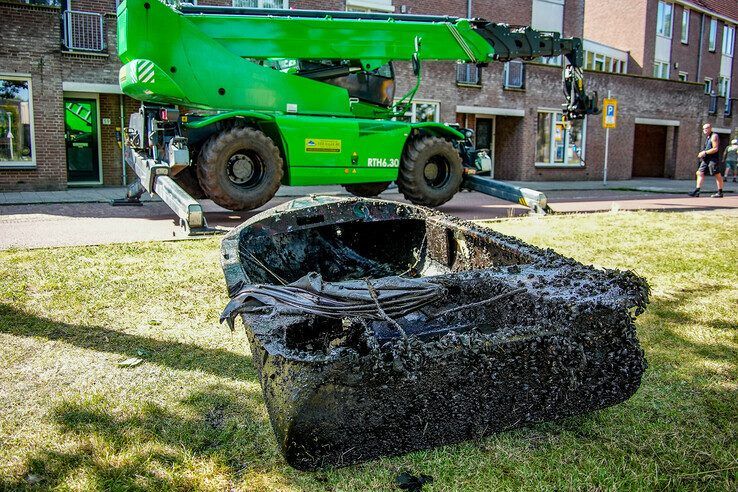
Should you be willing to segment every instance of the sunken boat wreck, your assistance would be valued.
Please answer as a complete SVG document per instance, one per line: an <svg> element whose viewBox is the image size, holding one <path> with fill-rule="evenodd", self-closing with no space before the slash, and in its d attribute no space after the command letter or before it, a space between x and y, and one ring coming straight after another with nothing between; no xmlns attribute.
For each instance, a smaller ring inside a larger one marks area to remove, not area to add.
<svg viewBox="0 0 738 492"><path fill-rule="evenodd" d="M229 233L222 243L222 264L231 299L222 316L232 325L239 314L245 325L277 444L290 466L305 470L358 463L385 455L393 455L476 438L515 427L582 414L623 402L636 392L647 363L636 337L634 319L647 305L649 290L646 281L630 272L597 269L465 221L429 209L389 201L330 197L305 197L259 214Z"/></svg>

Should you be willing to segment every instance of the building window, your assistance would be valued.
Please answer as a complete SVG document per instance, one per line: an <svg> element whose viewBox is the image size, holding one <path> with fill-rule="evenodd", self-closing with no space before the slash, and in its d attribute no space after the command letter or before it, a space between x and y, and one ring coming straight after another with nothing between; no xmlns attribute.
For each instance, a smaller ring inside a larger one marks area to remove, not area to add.
<svg viewBox="0 0 738 492"><path fill-rule="evenodd" d="M718 96L728 98L730 94L730 85L731 79L727 77L720 76L718 80Z"/></svg>
<svg viewBox="0 0 738 492"><path fill-rule="evenodd" d="M285 9L289 8L289 0L232 0L233 7L261 8L268 8Z"/></svg>
<svg viewBox="0 0 738 492"><path fill-rule="evenodd" d="M397 120L415 123L424 122L440 122L440 103L431 101L414 101L408 111L402 116L397 117Z"/></svg>
<svg viewBox="0 0 738 492"><path fill-rule="evenodd" d="M709 43L709 48L708 46L709 51L714 52L716 51L716 47L717 25L717 19L712 19L710 20Z"/></svg>
<svg viewBox="0 0 738 492"><path fill-rule="evenodd" d="M670 65L668 62L656 61L654 62L653 77L656 78L665 79L669 79L669 71Z"/></svg>
<svg viewBox="0 0 738 492"><path fill-rule="evenodd" d="M584 163L584 153L586 126L586 119L570 121L571 126L567 129L563 119L563 113L544 111L538 113L536 144L536 166L561 166L582 167Z"/></svg>
<svg viewBox="0 0 738 492"><path fill-rule="evenodd" d="M722 50L723 54L727 56L732 57L734 53L735 29L734 27L730 27L726 25L723 32L723 43Z"/></svg>
<svg viewBox="0 0 738 492"><path fill-rule="evenodd" d="M507 89L523 89L525 86L525 66L523 62L518 60L513 60L504 64L504 78L503 87Z"/></svg>
<svg viewBox="0 0 738 492"><path fill-rule="evenodd" d="M470 63L457 63L456 82L460 84L481 85L481 69L476 64Z"/></svg>
<svg viewBox="0 0 738 492"><path fill-rule="evenodd" d="M673 5L670 3L659 1L657 15L657 34L664 37L671 38L672 34L672 21Z"/></svg>
<svg viewBox="0 0 738 492"><path fill-rule="evenodd" d="M713 79L711 78L705 78L704 81L704 93L708 95L712 93L713 89Z"/></svg>
<svg viewBox="0 0 738 492"><path fill-rule="evenodd" d="M394 12L395 8L392 4L392 0L346 0L346 11L359 12L382 12L380 13Z"/></svg>
<svg viewBox="0 0 738 492"><path fill-rule="evenodd" d="M32 97L30 79L24 78L0 76L0 166L35 166Z"/></svg>
<svg viewBox="0 0 738 492"><path fill-rule="evenodd" d="M20 0L18 2L32 5L36 5L49 6L60 7L62 2L59 0Z"/></svg>
<svg viewBox="0 0 738 492"><path fill-rule="evenodd" d="M690 11L689 9L684 9L682 14L681 37L681 42L684 44L688 44L689 36Z"/></svg>
<svg viewBox="0 0 738 492"><path fill-rule="evenodd" d="M688 81L688 73L686 72L679 72L678 76L679 80L679 81L686 82Z"/></svg>
<svg viewBox="0 0 738 492"><path fill-rule="evenodd" d="M627 60L615 58L604 54L590 51L585 51L585 69L595 71L615 73L627 73Z"/></svg>

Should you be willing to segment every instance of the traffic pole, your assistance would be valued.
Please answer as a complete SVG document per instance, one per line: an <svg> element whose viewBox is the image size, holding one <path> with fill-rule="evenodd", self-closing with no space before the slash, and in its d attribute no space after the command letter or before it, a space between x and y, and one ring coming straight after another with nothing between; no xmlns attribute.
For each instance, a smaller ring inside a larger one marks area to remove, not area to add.
<svg viewBox="0 0 738 492"><path fill-rule="evenodd" d="M608 159L609 155L609 138L610 128L608 127L606 128L605 143L604 170L603 175L603 186L607 186ZM611 92L612 91L608 90L608 99L612 98L611 97Z"/></svg>

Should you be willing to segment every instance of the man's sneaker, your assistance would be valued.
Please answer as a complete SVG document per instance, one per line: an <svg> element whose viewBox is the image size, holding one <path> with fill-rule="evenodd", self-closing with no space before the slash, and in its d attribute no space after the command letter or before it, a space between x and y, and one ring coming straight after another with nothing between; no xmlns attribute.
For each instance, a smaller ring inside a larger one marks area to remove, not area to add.
<svg viewBox="0 0 738 492"><path fill-rule="evenodd" d="M699 197L700 193L700 191L699 190L695 190L692 192L688 193L688 196L695 197Z"/></svg>
<svg viewBox="0 0 738 492"><path fill-rule="evenodd" d="M724 197L723 192L718 192L712 195L711 194L711 198L722 198Z"/></svg>

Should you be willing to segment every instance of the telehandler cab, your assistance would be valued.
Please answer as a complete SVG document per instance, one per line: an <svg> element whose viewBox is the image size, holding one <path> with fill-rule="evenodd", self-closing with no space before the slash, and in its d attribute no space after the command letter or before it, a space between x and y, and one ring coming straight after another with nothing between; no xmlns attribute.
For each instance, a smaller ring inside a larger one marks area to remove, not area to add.
<svg viewBox="0 0 738 492"><path fill-rule="evenodd" d="M568 120L599 112L596 99L586 95L582 74L583 54L581 39L475 19L435 16L196 6L182 2L171 6L158 0L121 0L118 9L118 54L124 64L119 73L122 92L143 102L125 130L125 159L141 180L128 188L128 200L137 200L144 191L158 194L177 214L192 233L207 226L198 198L208 198L230 210L253 210L269 201L281 185L296 186L341 184L354 195L368 197L379 195L394 181L408 201L434 207L447 202L462 186L545 211L545 195L479 176L487 170L485 155L472 148L469 131L441 123L396 121L405 114L421 84L423 60L451 60L479 64L564 55L566 62L563 76L565 99L562 112ZM411 61L417 82L411 90L396 100L393 61Z"/></svg>

